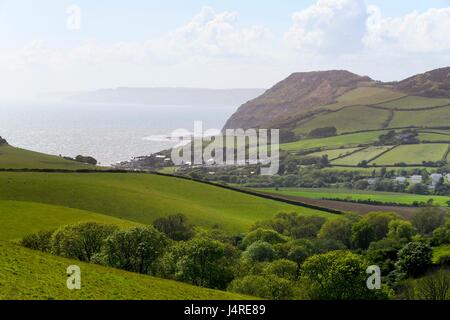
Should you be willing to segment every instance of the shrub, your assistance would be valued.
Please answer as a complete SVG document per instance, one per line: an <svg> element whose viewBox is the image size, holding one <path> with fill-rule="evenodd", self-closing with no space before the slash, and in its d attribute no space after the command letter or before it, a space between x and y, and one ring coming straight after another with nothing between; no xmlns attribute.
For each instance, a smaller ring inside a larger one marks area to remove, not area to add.
<svg viewBox="0 0 450 320"><path fill-rule="evenodd" d="M351 246L352 228L352 224L349 220L345 219L336 219L334 220L329 220L323 224L318 234L318 239L327 239L334 240L342 242L345 246L349 247Z"/></svg>
<svg viewBox="0 0 450 320"><path fill-rule="evenodd" d="M45 252L50 252L51 250L51 241L54 230L49 230L51 231L41 231L35 234L28 235L23 238L20 242L21 245L25 247L30 249L37 250Z"/></svg>
<svg viewBox="0 0 450 320"><path fill-rule="evenodd" d="M435 208L429 207L427 208L423 208L418 210L413 214L412 221L413 226L417 229L419 233L426 236L431 235L433 231L437 228L441 226L445 223L445 210L441 208Z"/></svg>
<svg viewBox="0 0 450 320"><path fill-rule="evenodd" d="M106 238L118 229L116 226L102 224L94 222L87 222L78 224L65 226L59 229L52 235L51 244L51 253L68 258L74 258L83 261L91 261L94 255L99 253Z"/></svg>
<svg viewBox="0 0 450 320"><path fill-rule="evenodd" d="M259 228L255 230L250 232L243 238L242 243L243 248L246 248L253 243L257 241L261 241L273 244L286 242L286 238L274 230L266 229Z"/></svg>
<svg viewBox="0 0 450 320"><path fill-rule="evenodd" d="M256 241L248 247L244 253L243 252L243 257L250 260L250 261L257 262L271 261L275 259L276 255L276 253L272 245L266 242L260 241Z"/></svg>
<svg viewBox="0 0 450 320"><path fill-rule="evenodd" d="M160 218L155 220L153 224L154 227L161 232L171 239L177 241L188 240L194 236L194 232L191 226L187 225L187 218L182 214L176 214L174 215L170 215L166 217Z"/></svg>
<svg viewBox="0 0 450 320"><path fill-rule="evenodd" d="M278 277L293 281L294 280L298 277L298 274L299 270L298 266L295 262L285 259L279 259L281 260L276 260L266 265L264 269L264 273L269 275L272 274L277 276Z"/></svg>
<svg viewBox="0 0 450 320"><path fill-rule="evenodd" d="M275 275L267 275L261 276L255 275L251 275L243 278L236 279L232 281L228 289L230 291L243 294L261 297L262 298L274 300L286 300L293 299L294 292L292 283L288 280L279 277Z"/></svg>
<svg viewBox="0 0 450 320"><path fill-rule="evenodd" d="M366 215L360 220L353 225L352 232L352 242L356 248L367 249L371 242L380 240L387 235L389 230L388 227L391 221L399 218L396 214L388 212L373 212Z"/></svg>
<svg viewBox="0 0 450 320"><path fill-rule="evenodd" d="M398 270L408 276L416 277L422 274L431 266L432 262L432 248L427 244L423 242L415 241L417 242L410 242L399 251L398 256L398 260L396 265Z"/></svg>

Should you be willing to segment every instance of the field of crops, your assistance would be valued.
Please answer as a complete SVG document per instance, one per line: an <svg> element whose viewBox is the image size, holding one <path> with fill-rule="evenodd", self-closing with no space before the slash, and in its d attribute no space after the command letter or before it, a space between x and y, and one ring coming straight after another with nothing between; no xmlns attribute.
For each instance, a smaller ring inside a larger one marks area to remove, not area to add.
<svg viewBox="0 0 450 320"><path fill-rule="evenodd" d="M390 149L393 146L374 146L362 150L350 155L349 156L338 159L332 162L333 165L350 165L355 166L357 165L364 160L368 161L373 158Z"/></svg>
<svg viewBox="0 0 450 320"><path fill-rule="evenodd" d="M442 159L449 146L448 144L421 144L419 145L402 145L397 147L381 156L374 161L378 165L392 165L396 163L416 164L420 164L424 161L438 161Z"/></svg>

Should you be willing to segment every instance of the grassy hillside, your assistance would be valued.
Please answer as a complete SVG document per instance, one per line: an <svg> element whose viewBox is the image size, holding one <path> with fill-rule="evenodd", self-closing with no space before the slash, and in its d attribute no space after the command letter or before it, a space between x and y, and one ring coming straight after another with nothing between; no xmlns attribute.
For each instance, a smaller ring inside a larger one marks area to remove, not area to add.
<svg viewBox="0 0 450 320"><path fill-rule="evenodd" d="M414 96L409 96L393 101L380 104L382 106L387 107L393 109L415 109L441 106L450 104L450 99L436 99L424 97Z"/></svg>
<svg viewBox="0 0 450 320"><path fill-rule="evenodd" d="M64 159L60 157L35 152L13 147L9 145L0 145L0 169L63 169L67 170L88 169L98 169L98 167Z"/></svg>
<svg viewBox="0 0 450 320"><path fill-rule="evenodd" d="M126 228L139 225L139 223L132 222L104 215L82 210L58 206L30 202L10 201L0 200L0 240L20 240L23 236L43 230L48 230L56 228L63 225L71 224L80 222L93 221L108 224L112 224Z"/></svg>
<svg viewBox="0 0 450 320"><path fill-rule="evenodd" d="M449 107L434 109L412 112L414 111L396 111L392 120L389 127L407 127L411 126L420 127L431 127L448 126L450 121L450 105Z"/></svg>
<svg viewBox="0 0 450 320"><path fill-rule="evenodd" d="M316 157L321 157L325 155L327 155L329 160L330 160L347 155L352 153L361 149L362 148L344 148L342 149L338 149L328 150L317 152L310 154L309 155L309 156Z"/></svg>
<svg viewBox="0 0 450 320"><path fill-rule="evenodd" d="M378 165L391 165L396 163L403 162L407 164L420 164L424 161L438 161L442 159L446 152L449 146L448 144L422 144L418 145L402 145L397 147L373 161Z"/></svg>
<svg viewBox="0 0 450 320"><path fill-rule="evenodd" d="M321 115L313 119L302 124L296 129L293 131L297 134L306 134L315 128L319 128L333 126L337 128L338 133L353 132L363 130L379 129L383 128L383 125L390 116L390 112L386 110L371 108L363 106L356 106L354 107L347 107L335 112L331 112L327 114Z"/></svg>
<svg viewBox="0 0 450 320"><path fill-rule="evenodd" d="M102 299L114 300L122 299L127 300L131 299L174 300L179 299L198 300L202 299L209 300L219 300L246 299L250 297L197 287L186 284L123 271L119 270L62 258L26 249L10 243L0 241L0 299L17 300L26 299L53 300ZM66 284L66 268L71 265L78 265L81 269L81 290L68 290Z"/></svg>
<svg viewBox="0 0 450 320"><path fill-rule="evenodd" d="M0 172L0 199L7 200L28 201L56 205L90 211L142 223L150 223L156 218L176 213L184 213L192 224L211 226L218 225L231 232L241 232L247 230L255 221L267 219L280 212L297 212L307 215L321 215L326 217L333 216L327 213L264 199L225 189L218 187L176 178L146 174L124 174L98 173L92 174L70 173L20 173Z"/></svg>
<svg viewBox="0 0 450 320"><path fill-rule="evenodd" d="M277 194L297 196L315 199L331 198L335 199L366 200L370 199L375 201L388 202L395 202L403 204L410 205L415 201L426 202L430 199L433 199L435 204L447 207L447 201L450 201L450 198L446 196L424 195L408 194L403 193L385 192L367 191L339 189L321 188L314 189L310 188L280 188L277 190L273 188L264 188L262 190Z"/></svg>

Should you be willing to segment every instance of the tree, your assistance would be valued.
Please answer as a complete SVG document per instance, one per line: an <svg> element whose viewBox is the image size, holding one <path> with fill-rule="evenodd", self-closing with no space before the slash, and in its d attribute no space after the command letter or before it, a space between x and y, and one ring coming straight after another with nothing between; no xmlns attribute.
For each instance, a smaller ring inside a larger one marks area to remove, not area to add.
<svg viewBox="0 0 450 320"><path fill-rule="evenodd" d="M413 225L418 231L422 235L426 236L431 235L433 231L437 228L441 226L445 223L445 213L444 209L440 208L428 207L430 208L423 208L415 211L411 220Z"/></svg>
<svg viewBox="0 0 450 320"><path fill-rule="evenodd" d="M97 165L97 163L98 163L96 159L90 156L86 156L78 155L77 157L76 155L75 161L79 162L93 165Z"/></svg>
<svg viewBox="0 0 450 320"><path fill-rule="evenodd" d="M21 245L25 247L30 249L37 250L45 252L50 252L51 250L51 245L52 247L51 241L53 234L56 230L50 230L48 231L39 231L38 233L25 236L20 242Z"/></svg>
<svg viewBox="0 0 450 320"><path fill-rule="evenodd" d="M386 298L383 290L369 290L366 284L367 276L366 271L368 264L362 257L348 251L333 251L323 254L315 255L307 259L301 268L301 281L310 299L327 300L344 300L365 299Z"/></svg>
<svg viewBox="0 0 450 320"><path fill-rule="evenodd" d="M373 265L378 265L381 269L383 275L388 275L390 272L395 270L395 264L397 260L398 255L398 251L403 247L402 243L398 239L392 238L384 238L384 239L371 243L367 251L365 256L368 261Z"/></svg>
<svg viewBox="0 0 450 320"><path fill-rule="evenodd" d="M277 276L278 277L293 281L298 277L299 269L298 265L294 262L286 259L279 259L281 260L276 260L266 265L264 269L264 273L269 275L272 274Z"/></svg>
<svg viewBox="0 0 450 320"><path fill-rule="evenodd" d="M318 239L327 239L339 241L349 248L351 246L352 232L352 223L347 219L335 219L333 220L329 220L323 224L318 234Z"/></svg>
<svg viewBox="0 0 450 320"><path fill-rule="evenodd" d="M403 220L391 220L393 221L389 222L388 229L389 229L388 236L389 238L399 240L399 241L410 242L415 232L414 228L411 222Z"/></svg>
<svg viewBox="0 0 450 320"><path fill-rule="evenodd" d="M266 229L259 228L250 232L243 238L242 243L242 247L246 248L253 243L257 241L261 241L273 244L286 242L286 238L274 230Z"/></svg>
<svg viewBox="0 0 450 320"><path fill-rule="evenodd" d="M418 183L411 185L408 190L409 193L424 195L425 195L429 194L429 190L427 185L422 183Z"/></svg>
<svg viewBox="0 0 450 320"><path fill-rule="evenodd" d="M448 243L450 243L450 220L448 220L445 225L438 228L433 231L432 240L432 245L437 246Z"/></svg>
<svg viewBox="0 0 450 320"><path fill-rule="evenodd" d="M256 262L271 261L275 259L276 255L276 253L271 244L268 243L263 241L256 241L249 246L243 254L243 257L250 260L251 261Z"/></svg>
<svg viewBox="0 0 450 320"><path fill-rule="evenodd" d="M432 263L432 248L427 244L423 242L415 241L417 242L411 242L406 245L399 251L398 256L398 260L396 266L399 272L406 274L407 276L411 276L416 277L424 273Z"/></svg>
<svg viewBox="0 0 450 320"><path fill-rule="evenodd" d="M371 242L380 240L385 237L388 233L389 229L388 228L390 222L394 220L399 218L396 214L388 212L373 212L366 215L360 220L353 225L352 232L352 242L356 248L367 249Z"/></svg>
<svg viewBox="0 0 450 320"><path fill-rule="evenodd" d="M155 273L157 259L163 254L168 244L168 240L164 234L152 227L150 226L144 228L140 227L117 231L107 238L102 253L102 260L108 265L117 268L144 274Z"/></svg>
<svg viewBox="0 0 450 320"><path fill-rule="evenodd" d="M418 280L417 287L418 294L421 299L428 300L444 300L448 299L450 291L450 272L447 270L441 269L433 273Z"/></svg>
<svg viewBox="0 0 450 320"><path fill-rule="evenodd" d="M168 237L173 240L178 241L188 240L193 237L194 233L192 226L187 225L187 219L185 215L181 214L176 214L174 215L170 215L166 217L156 219L153 223L153 226L158 230L163 233Z"/></svg>
<svg viewBox="0 0 450 320"><path fill-rule="evenodd" d="M59 229L52 235L51 244L51 253L68 258L74 258L82 261L86 261L90 262L94 255L99 253L101 250L105 239L117 230L116 226L100 224L93 222L91 222L65 226Z"/></svg>
<svg viewBox="0 0 450 320"><path fill-rule="evenodd" d="M273 275L250 275L242 278L239 278L232 281L228 289L230 291L242 294L261 297L261 298L275 300L284 300L293 299L294 291L292 282L286 279Z"/></svg>
<svg viewBox="0 0 450 320"><path fill-rule="evenodd" d="M238 254L235 248L230 245L218 241L200 237L195 237L189 241L176 243L166 254L163 259L163 274L178 280L200 286L217 289L225 289L226 287L233 278L233 270L238 258Z"/></svg>

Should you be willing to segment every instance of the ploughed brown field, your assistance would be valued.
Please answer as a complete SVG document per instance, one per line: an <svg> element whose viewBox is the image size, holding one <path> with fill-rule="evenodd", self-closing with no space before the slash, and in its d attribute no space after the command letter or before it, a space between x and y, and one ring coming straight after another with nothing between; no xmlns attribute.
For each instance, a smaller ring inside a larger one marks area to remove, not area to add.
<svg viewBox="0 0 450 320"><path fill-rule="evenodd" d="M281 195L268 192L256 191L263 195L269 195L276 198L297 202L324 208L327 208L343 212L352 212L357 213L363 215L369 213L369 212L380 211L394 212L407 219L411 219L413 212L417 210L417 207L401 206L374 205L341 201L329 200L317 199L313 199L299 196Z"/></svg>

